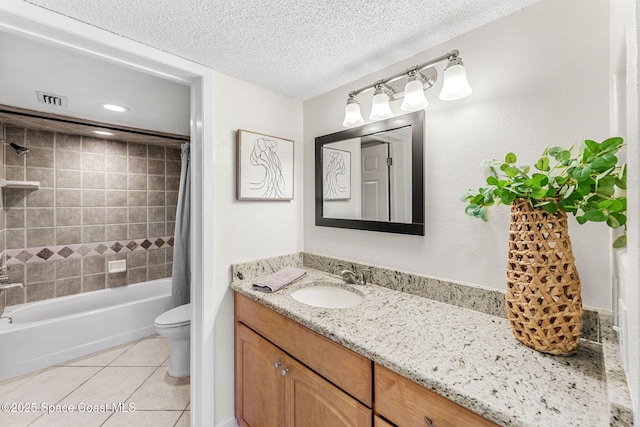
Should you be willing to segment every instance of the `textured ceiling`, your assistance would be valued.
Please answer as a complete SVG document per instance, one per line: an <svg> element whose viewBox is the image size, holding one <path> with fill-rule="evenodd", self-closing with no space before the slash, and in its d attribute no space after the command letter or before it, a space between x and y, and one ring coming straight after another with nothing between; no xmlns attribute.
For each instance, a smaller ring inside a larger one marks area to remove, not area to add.
<svg viewBox="0 0 640 427"><path fill-rule="evenodd" d="M372 0L59 0L25 0L31 3L207 66L229 75L299 100L309 99L448 40L534 3L539 0L393 0L387 2Z"/></svg>

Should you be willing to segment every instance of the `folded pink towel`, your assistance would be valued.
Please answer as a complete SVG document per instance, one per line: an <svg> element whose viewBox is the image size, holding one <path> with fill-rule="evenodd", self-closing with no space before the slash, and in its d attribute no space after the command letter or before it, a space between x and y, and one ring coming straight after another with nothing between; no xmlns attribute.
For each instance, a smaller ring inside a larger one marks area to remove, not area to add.
<svg viewBox="0 0 640 427"><path fill-rule="evenodd" d="M298 280L306 274L305 270L299 268L289 267L285 267L277 272L261 280L260 282L253 284L253 288L259 290L266 292L274 292L278 290L282 287Z"/></svg>

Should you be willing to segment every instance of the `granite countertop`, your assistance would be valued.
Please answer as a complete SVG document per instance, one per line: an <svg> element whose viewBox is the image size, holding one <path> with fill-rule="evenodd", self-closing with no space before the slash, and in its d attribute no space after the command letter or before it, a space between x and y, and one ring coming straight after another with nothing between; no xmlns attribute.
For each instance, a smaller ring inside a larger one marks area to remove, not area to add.
<svg viewBox="0 0 640 427"><path fill-rule="evenodd" d="M575 354L567 357L542 354L519 343L514 337L506 319L374 285L347 285L337 276L307 268L305 278L274 293L266 293L251 289L252 280L236 280L231 283L232 289L374 361L503 426L609 426L609 418L606 377L601 345L583 340ZM364 296L365 301L356 307L345 309L329 309L310 306L297 301L290 296L293 291L318 281L352 289Z"/></svg>

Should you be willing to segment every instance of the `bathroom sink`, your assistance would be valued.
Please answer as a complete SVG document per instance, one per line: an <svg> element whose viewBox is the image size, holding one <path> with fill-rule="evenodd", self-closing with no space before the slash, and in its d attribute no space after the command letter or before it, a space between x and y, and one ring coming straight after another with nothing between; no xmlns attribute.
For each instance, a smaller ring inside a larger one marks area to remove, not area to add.
<svg viewBox="0 0 640 427"><path fill-rule="evenodd" d="M295 300L308 305L325 308L349 308L357 306L365 300L363 296L351 290L341 287L319 284L298 289L290 294Z"/></svg>

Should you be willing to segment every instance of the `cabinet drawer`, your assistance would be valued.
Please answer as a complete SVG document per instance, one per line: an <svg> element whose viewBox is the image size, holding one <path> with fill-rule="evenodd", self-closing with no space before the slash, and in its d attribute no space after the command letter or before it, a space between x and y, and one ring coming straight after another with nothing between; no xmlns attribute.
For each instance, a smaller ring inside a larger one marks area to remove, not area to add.
<svg viewBox="0 0 640 427"><path fill-rule="evenodd" d="M451 401L375 363L374 367L375 391L375 412L398 426L414 426L453 427L497 427L498 425Z"/></svg>
<svg viewBox="0 0 640 427"><path fill-rule="evenodd" d="M357 399L368 407L372 406L372 365L371 361L268 308L242 295L235 293L235 313L236 321L243 323L346 392Z"/></svg>

